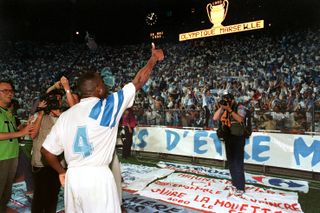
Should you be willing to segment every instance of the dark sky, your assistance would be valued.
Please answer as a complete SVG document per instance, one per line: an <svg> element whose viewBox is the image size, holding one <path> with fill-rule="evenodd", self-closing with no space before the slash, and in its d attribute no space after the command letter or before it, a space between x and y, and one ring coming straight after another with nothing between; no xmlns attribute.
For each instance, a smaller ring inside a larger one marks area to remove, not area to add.
<svg viewBox="0 0 320 213"><path fill-rule="evenodd" d="M206 9L206 5L212 1L204 0L91 0L0 0L0 39L10 39L17 40L26 39L46 41L66 41L82 39L86 30L95 35L96 40L103 42L110 42L115 43L119 42L132 43L142 41L148 38L150 31L156 31L163 30L166 34L168 38L177 39L179 33L208 28L212 25L208 19ZM261 19L265 19L265 25L272 30L282 30L288 28L297 28L315 25L320 23L320 0L229 0L229 9L223 25L233 24ZM151 11L158 13L158 22L154 27L150 27L145 24L145 15ZM74 35L76 31L80 32L79 36Z"/></svg>

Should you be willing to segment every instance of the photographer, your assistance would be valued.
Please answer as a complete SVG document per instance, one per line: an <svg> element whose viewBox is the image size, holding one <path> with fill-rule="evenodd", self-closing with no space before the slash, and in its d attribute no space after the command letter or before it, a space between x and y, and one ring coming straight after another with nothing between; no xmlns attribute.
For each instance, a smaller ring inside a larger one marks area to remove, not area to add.
<svg viewBox="0 0 320 213"><path fill-rule="evenodd" d="M37 109L36 118L34 122L35 128L31 135L33 140L32 165L34 184L34 193L32 203L32 213L43 212L56 212L56 207L58 199L58 195L60 188L59 176L57 172L48 165L41 153L40 150L45 139L61 113L62 99L63 93L59 90L55 89L45 95L45 96L41 98Z"/></svg>
<svg viewBox="0 0 320 213"><path fill-rule="evenodd" d="M219 136L222 137L225 143L226 151L226 156L233 186L229 187L231 194L238 196L242 195L244 193L245 189L244 164L244 153L245 139L244 132L241 132L241 126L243 130L244 129L242 125L246 116L246 111L244 106L236 103L232 94L226 94L219 103L219 107L214 114L213 119L215 121L219 120L221 123L221 128L216 132L223 135ZM223 130L221 134L221 130Z"/></svg>
<svg viewBox="0 0 320 213"><path fill-rule="evenodd" d="M62 76L59 81L55 82L52 86L47 89L46 93L49 94L51 91L56 90L63 89L65 92L66 101L69 108L70 107L74 105L79 102L79 98L77 94L71 91L71 86L70 88L69 80L64 76Z"/></svg>

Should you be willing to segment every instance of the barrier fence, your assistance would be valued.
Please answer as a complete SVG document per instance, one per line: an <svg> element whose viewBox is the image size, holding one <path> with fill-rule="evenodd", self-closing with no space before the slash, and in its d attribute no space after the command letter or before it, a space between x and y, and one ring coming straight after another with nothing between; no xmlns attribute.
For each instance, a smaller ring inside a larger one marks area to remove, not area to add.
<svg viewBox="0 0 320 213"><path fill-rule="evenodd" d="M296 111L278 111L280 112L271 111L255 110L252 114L252 126L255 131L277 132L298 134L319 134L320 130L320 110L313 110L309 111L304 111L300 110ZM213 113L206 117L204 110L186 109L183 110L179 109L152 110L148 111L135 109L135 114L139 125L150 125L175 127L213 129L218 128L218 123L212 120Z"/></svg>

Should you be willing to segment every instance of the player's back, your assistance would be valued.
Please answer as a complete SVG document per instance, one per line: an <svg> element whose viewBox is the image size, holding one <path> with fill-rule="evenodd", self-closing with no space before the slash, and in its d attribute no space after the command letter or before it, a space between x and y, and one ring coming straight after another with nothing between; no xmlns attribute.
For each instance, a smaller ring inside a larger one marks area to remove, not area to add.
<svg viewBox="0 0 320 213"><path fill-rule="evenodd" d="M108 118L102 118L102 116L105 112L106 108L106 100L101 100L97 98L86 98L74 106L61 115L59 121L59 125L62 143L64 147L65 157L69 167L86 166L101 166L108 165L111 161L115 145L118 123L114 120L118 119L116 115L117 114L116 110L111 110L108 112ZM108 119L108 125L103 125L104 119Z"/></svg>

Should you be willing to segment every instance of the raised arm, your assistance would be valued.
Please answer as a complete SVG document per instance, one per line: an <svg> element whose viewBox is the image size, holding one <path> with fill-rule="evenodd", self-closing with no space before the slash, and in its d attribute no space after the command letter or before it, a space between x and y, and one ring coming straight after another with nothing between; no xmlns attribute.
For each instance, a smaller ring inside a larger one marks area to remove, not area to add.
<svg viewBox="0 0 320 213"><path fill-rule="evenodd" d="M69 81L65 76L62 76L60 80L60 82L64 89L66 93L67 102L69 106L70 107L74 105L80 101L75 97L70 88Z"/></svg>
<svg viewBox="0 0 320 213"><path fill-rule="evenodd" d="M152 54L146 65L142 68L139 71L136 75L132 82L137 90L141 89L143 86L148 80L150 76L151 72L157 61L161 61L164 59L164 55L162 50L160 49L156 49L154 43L152 43Z"/></svg>
<svg viewBox="0 0 320 213"><path fill-rule="evenodd" d="M60 81L58 81L53 84L55 85L53 85L47 89L46 93L48 93L52 91L52 90L59 89L61 88L61 84Z"/></svg>

